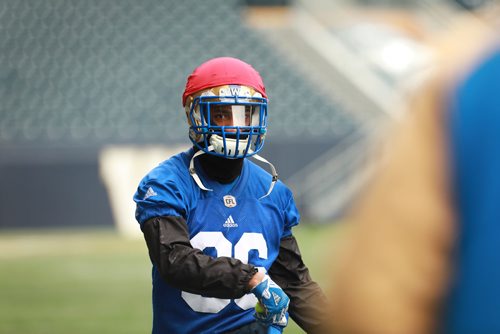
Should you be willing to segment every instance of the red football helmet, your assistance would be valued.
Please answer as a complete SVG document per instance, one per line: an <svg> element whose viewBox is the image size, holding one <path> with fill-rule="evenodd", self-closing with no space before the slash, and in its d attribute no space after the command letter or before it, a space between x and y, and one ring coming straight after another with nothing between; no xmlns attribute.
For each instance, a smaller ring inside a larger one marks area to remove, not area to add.
<svg viewBox="0 0 500 334"><path fill-rule="evenodd" d="M257 71L250 65L238 59L226 57L212 59L204 63L194 70L188 78L182 100L190 127L189 136L195 146L206 153L227 158L240 158L253 155L262 149L267 128L267 97L262 79Z"/></svg>

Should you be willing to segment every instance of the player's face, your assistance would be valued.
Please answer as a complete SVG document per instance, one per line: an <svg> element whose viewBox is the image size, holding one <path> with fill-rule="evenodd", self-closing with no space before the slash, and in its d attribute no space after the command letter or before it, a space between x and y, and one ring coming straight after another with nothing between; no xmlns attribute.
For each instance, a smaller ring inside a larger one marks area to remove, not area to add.
<svg viewBox="0 0 500 334"><path fill-rule="evenodd" d="M251 111L252 107L243 105L231 105L215 105L211 106L210 119L211 117L211 123L217 126L250 126L251 118ZM237 131L234 129L228 129L225 131L233 132Z"/></svg>

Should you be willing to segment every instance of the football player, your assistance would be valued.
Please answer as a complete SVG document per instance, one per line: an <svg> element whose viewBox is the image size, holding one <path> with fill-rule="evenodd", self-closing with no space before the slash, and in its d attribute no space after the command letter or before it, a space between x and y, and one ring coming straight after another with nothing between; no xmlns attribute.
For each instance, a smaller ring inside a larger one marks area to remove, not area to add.
<svg viewBox="0 0 500 334"><path fill-rule="evenodd" d="M289 316L308 333L319 331L325 309L326 300L320 287L311 278L307 267L303 262L292 228L299 223L299 215L291 192L278 178L275 167L257 154L263 147L267 129L267 97L265 87L259 73L250 65L238 59L226 57L212 59L202 64L189 75L182 98L189 126L189 135L194 147L163 162L143 178L134 197L137 204L136 217L144 234L153 268L153 333L266 333L268 326L285 327ZM247 158L255 158L270 165L271 175ZM255 311L257 302L260 313Z"/></svg>

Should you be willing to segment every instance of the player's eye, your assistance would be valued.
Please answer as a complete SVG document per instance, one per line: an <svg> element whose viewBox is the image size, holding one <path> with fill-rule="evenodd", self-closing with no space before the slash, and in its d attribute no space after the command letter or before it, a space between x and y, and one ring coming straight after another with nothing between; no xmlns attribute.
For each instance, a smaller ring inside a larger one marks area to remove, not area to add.
<svg viewBox="0 0 500 334"><path fill-rule="evenodd" d="M217 124L220 124L228 122L232 120L232 115L231 111L226 108L214 108L212 112L211 113L211 121Z"/></svg>
<svg viewBox="0 0 500 334"><path fill-rule="evenodd" d="M230 117L230 113L226 111L214 111L213 114L213 118L220 119L226 119Z"/></svg>

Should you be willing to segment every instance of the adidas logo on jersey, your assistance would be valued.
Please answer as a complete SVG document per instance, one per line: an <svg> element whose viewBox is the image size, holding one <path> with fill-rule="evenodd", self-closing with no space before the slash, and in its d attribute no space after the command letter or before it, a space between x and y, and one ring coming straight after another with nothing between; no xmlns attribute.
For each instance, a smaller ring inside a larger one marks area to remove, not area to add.
<svg viewBox="0 0 500 334"><path fill-rule="evenodd" d="M145 200L150 197L155 196L158 194L152 189L154 188L150 187L149 187L143 199L144 200Z"/></svg>
<svg viewBox="0 0 500 334"><path fill-rule="evenodd" d="M224 223L223 226L224 227L230 228L231 227L238 227L238 225L234 220L231 215L230 215Z"/></svg>

